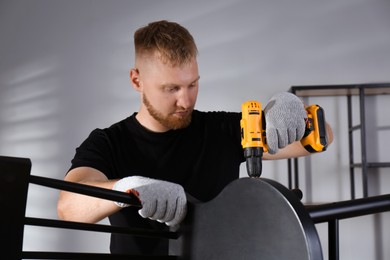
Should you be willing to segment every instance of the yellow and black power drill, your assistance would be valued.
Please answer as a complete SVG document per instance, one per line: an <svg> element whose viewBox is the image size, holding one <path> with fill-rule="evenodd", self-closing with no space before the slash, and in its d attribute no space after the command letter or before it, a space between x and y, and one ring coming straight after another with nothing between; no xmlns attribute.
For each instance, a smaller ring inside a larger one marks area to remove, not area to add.
<svg viewBox="0 0 390 260"><path fill-rule="evenodd" d="M265 128L265 118L260 103L256 101L247 101L242 104L242 118L240 122L241 130L241 143L244 150L244 155L246 159L246 164L248 175L251 177L260 177L262 170L262 154L268 151ZM326 125L324 111L319 105L309 105L306 109L308 115L305 132L301 142L305 149L312 153L326 150L327 146L327 142Z"/></svg>

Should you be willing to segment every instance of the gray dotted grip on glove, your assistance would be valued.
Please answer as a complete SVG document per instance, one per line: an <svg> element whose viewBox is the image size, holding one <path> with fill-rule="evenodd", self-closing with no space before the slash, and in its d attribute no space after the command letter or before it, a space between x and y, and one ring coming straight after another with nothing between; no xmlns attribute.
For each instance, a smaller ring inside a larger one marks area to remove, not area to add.
<svg viewBox="0 0 390 260"><path fill-rule="evenodd" d="M130 190L136 191L143 207L138 212L142 217L152 219L170 226L174 226L180 223L185 217L187 209L187 202L186 195L182 186L175 183L138 176L131 176L122 179L115 183L113 189L119 191L126 192ZM123 207L130 206L124 203L115 202L118 206Z"/></svg>
<svg viewBox="0 0 390 260"><path fill-rule="evenodd" d="M279 149L283 148L292 142L301 140L305 131L305 121L307 117L307 113L302 100L292 93L285 92L281 92L272 97L264 109L264 111L266 122L266 132L268 151L271 154L276 154Z"/></svg>

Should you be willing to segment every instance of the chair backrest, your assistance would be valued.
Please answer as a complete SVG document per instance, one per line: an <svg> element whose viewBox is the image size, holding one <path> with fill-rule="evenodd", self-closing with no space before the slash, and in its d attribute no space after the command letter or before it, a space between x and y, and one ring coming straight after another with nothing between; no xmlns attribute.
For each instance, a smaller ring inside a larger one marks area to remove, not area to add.
<svg viewBox="0 0 390 260"><path fill-rule="evenodd" d="M3 256L7 256L7 259L22 259L23 236L26 205L31 166L31 162L29 159L8 157L0 156L0 207L1 211L0 218L1 235L3 238L0 244L0 251Z"/></svg>
<svg viewBox="0 0 390 260"><path fill-rule="evenodd" d="M188 215L178 232L173 232L153 234L150 230L121 230L116 227L42 219L25 217L26 203L29 183L39 184L47 187L58 188L93 196L108 198L115 200L122 197L128 202L129 198L123 194L109 190L47 178L30 175L31 165L30 159L5 157L0 157L0 206L2 210L0 215L1 235L5 239L0 245L1 253L9 259L18 260L25 258L32 259L39 259L43 257L47 259L126 259L127 256L90 254L85 254L66 252L23 252L23 231L25 225L33 225L108 232L118 232L126 234L158 237L170 239L170 255L157 257L140 257L144 259L184 259L199 260L208 259L213 260L226 259L265 259L322 260L322 251L317 233L308 213L295 194L277 182L266 179L243 178L235 181L230 184L214 199L206 203L199 203L189 199L189 208Z"/></svg>
<svg viewBox="0 0 390 260"><path fill-rule="evenodd" d="M315 260L323 259L320 241L314 224L304 206L300 201L297 195L277 182L263 178L244 178L233 181L214 199L206 203L198 203L190 204L189 213L181 227L181 237L176 241L171 241L171 249L173 254L180 255L185 259L198 260L208 259L217 260L221 259L228 260L242 259Z"/></svg>
<svg viewBox="0 0 390 260"><path fill-rule="evenodd" d="M31 167L31 160L24 158L20 158L0 156L0 206L1 210L0 219L0 233L2 237L0 248L1 255L11 260L32 259L92 259L96 260L101 259L129 259L130 255L119 255L99 253L55 252L32 251L28 252L23 250L24 229L25 225L31 225L45 227L49 227L100 232L117 233L146 237L156 237L166 239L177 239L178 236L176 232L108 226L99 224L93 224L63 221L59 220L25 217L26 207L29 184L32 183L53 188L66 190L92 196L124 202L133 205L138 206L139 202L125 193L100 188L91 186L38 176L30 175ZM132 255L130 259L178 259L174 256L136 256Z"/></svg>

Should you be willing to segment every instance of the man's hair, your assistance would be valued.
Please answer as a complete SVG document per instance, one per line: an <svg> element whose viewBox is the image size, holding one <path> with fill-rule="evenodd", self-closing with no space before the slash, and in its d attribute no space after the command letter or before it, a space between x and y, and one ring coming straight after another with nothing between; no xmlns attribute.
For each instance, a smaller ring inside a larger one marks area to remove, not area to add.
<svg viewBox="0 0 390 260"><path fill-rule="evenodd" d="M171 64L172 66L185 64L197 55L198 51L194 39L188 30L177 23L164 20L150 23L146 26L139 28L134 34L134 41L136 58L145 55L154 55L156 51L160 59L165 63Z"/></svg>

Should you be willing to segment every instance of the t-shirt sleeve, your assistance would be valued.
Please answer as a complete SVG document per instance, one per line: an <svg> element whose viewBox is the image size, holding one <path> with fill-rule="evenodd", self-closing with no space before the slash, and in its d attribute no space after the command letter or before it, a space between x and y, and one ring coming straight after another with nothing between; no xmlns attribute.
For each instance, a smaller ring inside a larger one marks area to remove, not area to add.
<svg viewBox="0 0 390 260"><path fill-rule="evenodd" d="M88 137L76 150L75 155L71 162L71 166L69 171L75 168L82 167L90 167L98 170L105 174L109 178L111 177L112 169L112 151L109 139L107 135L103 130L99 129L94 129Z"/></svg>

